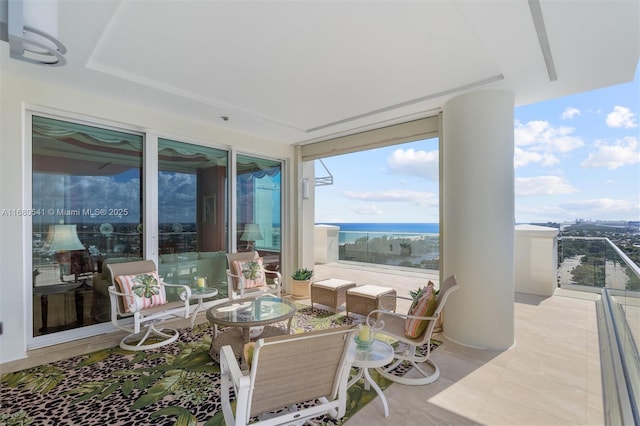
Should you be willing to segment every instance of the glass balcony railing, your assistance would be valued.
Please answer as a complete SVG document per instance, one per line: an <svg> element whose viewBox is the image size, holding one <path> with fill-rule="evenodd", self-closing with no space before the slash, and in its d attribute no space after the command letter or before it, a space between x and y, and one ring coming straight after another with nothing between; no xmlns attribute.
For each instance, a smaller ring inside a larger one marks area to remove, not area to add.
<svg viewBox="0 0 640 426"><path fill-rule="evenodd" d="M573 286L590 287L598 289L606 288L624 290L640 291L640 270L636 264L628 258L626 254L607 238L583 237L562 237L559 241L559 261L558 278L560 287Z"/></svg>
<svg viewBox="0 0 640 426"><path fill-rule="evenodd" d="M439 270L439 234L401 233L369 232L355 232L339 231L338 235L339 249L339 260L369 263L381 265L388 265L435 270Z"/></svg>
<svg viewBox="0 0 640 426"><path fill-rule="evenodd" d="M640 357L638 353L638 343L640 339L640 268L618 247L607 238L567 237L560 239L559 250L559 286L566 288L598 290L602 296L597 305L603 386L605 402L605 415L607 424L640 424Z"/></svg>

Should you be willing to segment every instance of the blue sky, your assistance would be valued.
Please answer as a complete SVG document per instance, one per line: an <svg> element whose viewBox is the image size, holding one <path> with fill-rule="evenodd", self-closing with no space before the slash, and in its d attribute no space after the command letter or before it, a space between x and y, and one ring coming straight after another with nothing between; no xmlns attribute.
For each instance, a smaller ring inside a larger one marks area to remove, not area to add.
<svg viewBox="0 0 640 426"><path fill-rule="evenodd" d="M640 67L633 82L516 108L514 125L515 147L515 220L519 223L570 222L578 219L591 220L640 220L640 144L639 140L640 88ZM316 223L348 222L438 222L438 140L428 140L359 153L327 158L323 160L334 177L334 185L316 187ZM324 168L316 161L316 176L324 176Z"/></svg>

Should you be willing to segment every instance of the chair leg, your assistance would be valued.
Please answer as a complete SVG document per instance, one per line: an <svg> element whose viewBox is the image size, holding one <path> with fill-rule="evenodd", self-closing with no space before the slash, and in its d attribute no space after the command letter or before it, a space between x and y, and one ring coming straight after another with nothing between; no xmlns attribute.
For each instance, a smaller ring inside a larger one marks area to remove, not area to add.
<svg viewBox="0 0 640 426"><path fill-rule="evenodd" d="M383 377L394 382L407 385L424 385L432 383L438 379L440 374L439 369L433 361L429 360L419 363L414 362L416 361L408 361L414 368L410 370L402 376L397 376L390 372L404 361L400 359L393 363L391 367L376 368L376 371ZM411 372L415 372L419 373L421 377L407 377L405 376ZM426 363L433 371L430 373L423 368Z"/></svg>
<svg viewBox="0 0 640 426"><path fill-rule="evenodd" d="M179 332L174 329L157 329L154 324L147 325L144 333L131 334L123 338L120 343L120 347L125 350L134 351L153 349L172 343L177 340L179 336ZM155 339L156 341L152 343L146 343L148 339Z"/></svg>

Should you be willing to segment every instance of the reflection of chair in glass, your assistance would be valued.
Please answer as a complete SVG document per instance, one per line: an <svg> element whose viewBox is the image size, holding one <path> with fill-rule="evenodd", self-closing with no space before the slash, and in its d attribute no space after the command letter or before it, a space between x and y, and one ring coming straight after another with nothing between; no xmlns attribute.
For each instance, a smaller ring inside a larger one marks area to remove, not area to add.
<svg viewBox="0 0 640 426"><path fill-rule="evenodd" d="M159 277L155 263L149 259L141 261L110 264L108 266L111 276L112 284L109 288L111 307L111 318L114 326L130 333L121 340L120 345L125 350L143 350L156 348L171 343L177 339L180 333L176 330L160 327L162 322L172 317L189 318L189 299L191 292L189 286L164 283ZM168 302L167 289L175 290L179 301ZM129 317L133 317L133 323L124 319Z"/></svg>
<svg viewBox="0 0 640 426"><path fill-rule="evenodd" d="M279 298L281 295L282 278L280 272L268 270L264 267L263 260L256 251L251 252L227 253L229 268L227 272L228 297L231 299L248 296L258 296L267 293L275 294Z"/></svg>
<svg viewBox="0 0 640 426"><path fill-rule="evenodd" d="M421 385L431 383L439 378L439 369L430 358L430 341L437 318L441 316L446 301L450 294L460 288L454 276L449 276L440 287L438 294L435 298L433 313L429 312L425 315L413 315L391 312L384 310L374 310L367 316L367 323L372 324L375 328L379 328L378 332L389 336L400 341L395 353L395 361L386 367L377 369L382 376L390 380L407 385ZM410 363L414 368L409 370L404 376L396 376L390 372L404 362ZM414 337L408 337L408 326L416 326L410 330L425 329ZM418 348L427 345L426 354L418 353ZM425 371L425 364L429 364L431 372ZM412 299L397 296L395 298Z"/></svg>
<svg viewBox="0 0 640 426"><path fill-rule="evenodd" d="M336 328L326 330L260 339L255 344L250 362L250 372L242 372L231 346L223 346L220 361L222 386L222 408L226 425L247 425L254 416L258 416L259 421L251 424L260 425L300 424L306 420L327 413L335 418L341 418L345 415L349 372L352 365L355 351L349 349L354 343L353 336L356 330L352 328ZM231 403L231 388L236 397L235 412ZM298 406L309 401L316 404Z"/></svg>

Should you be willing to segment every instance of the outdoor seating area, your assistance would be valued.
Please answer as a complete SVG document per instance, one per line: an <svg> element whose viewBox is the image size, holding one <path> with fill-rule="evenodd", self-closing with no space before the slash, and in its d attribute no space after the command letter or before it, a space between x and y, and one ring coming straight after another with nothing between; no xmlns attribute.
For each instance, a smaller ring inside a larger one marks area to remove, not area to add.
<svg viewBox="0 0 640 426"><path fill-rule="evenodd" d="M455 344L440 333L433 333L432 338L443 343L429 354L429 359L438 365L440 377L431 384L422 386L407 386L397 383L391 384L392 391L382 390L390 421L394 424L410 424L417 416L435 424L445 423L466 425L477 424L602 424L602 389L600 377L595 308L593 301L583 294L568 292L559 292L552 297L516 294L515 302L517 346L505 351L476 350ZM317 281L333 278L382 286L393 279L399 296L407 296L409 291L438 278L425 274L419 275L395 271L391 274L385 271L349 265L315 265ZM35 365L118 345L124 334L119 332L62 345L54 350L34 350L27 360ZM381 398L376 398L350 417L347 424L355 426L379 423L385 414ZM169 320L170 327L189 332L193 318ZM214 327L202 311L195 319L195 327ZM3 366L3 373L28 368L23 362ZM406 313L410 307L407 300L398 297L397 313ZM305 311L313 316L320 312L322 307L318 305ZM156 349L162 353L172 351L172 345ZM540 333L549 328L553 324L554 334ZM308 299L295 302L308 306L312 305ZM345 305L339 307L339 315L345 316ZM210 331L202 335L209 340L213 337ZM301 313L297 311L293 318L294 324ZM352 318L362 320L362 316L353 313ZM298 357L300 362L310 357Z"/></svg>

